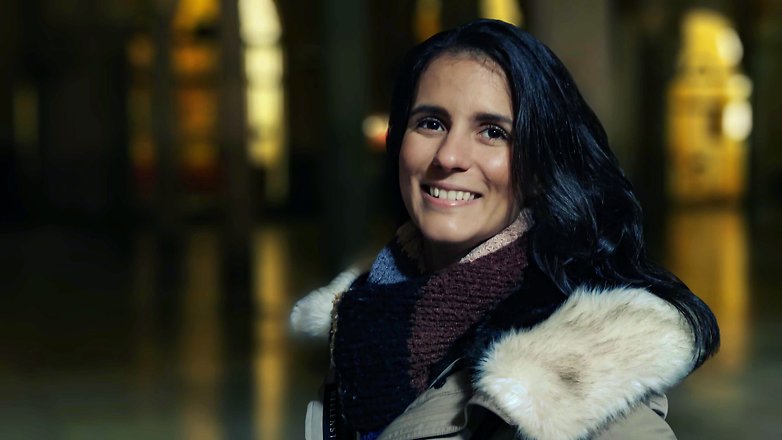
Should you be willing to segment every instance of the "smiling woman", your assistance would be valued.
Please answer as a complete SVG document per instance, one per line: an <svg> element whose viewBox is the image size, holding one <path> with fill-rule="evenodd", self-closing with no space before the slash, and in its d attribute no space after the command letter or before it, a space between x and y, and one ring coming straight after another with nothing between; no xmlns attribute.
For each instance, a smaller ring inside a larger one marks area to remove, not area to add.
<svg viewBox="0 0 782 440"><path fill-rule="evenodd" d="M551 51L528 33L500 21L480 20L436 35L413 49L403 63L392 99L387 148L406 211L395 237L381 250L368 272L353 269L298 302L290 316L294 329L330 337L331 369L322 400L309 404L306 438L417 439L429 438L636 439L673 438L665 419L668 404L663 394L717 351L719 333L712 312L675 276L649 262L645 254L638 201L609 147L602 126L582 98L566 69Z"/></svg>
<svg viewBox="0 0 782 440"><path fill-rule="evenodd" d="M512 125L511 99L504 73L495 63L466 54L440 56L423 72L400 152L399 183L405 207L423 236L424 258L427 267L433 270L455 263L470 250L507 227L519 215L519 205L514 197L510 175L510 156Z"/></svg>

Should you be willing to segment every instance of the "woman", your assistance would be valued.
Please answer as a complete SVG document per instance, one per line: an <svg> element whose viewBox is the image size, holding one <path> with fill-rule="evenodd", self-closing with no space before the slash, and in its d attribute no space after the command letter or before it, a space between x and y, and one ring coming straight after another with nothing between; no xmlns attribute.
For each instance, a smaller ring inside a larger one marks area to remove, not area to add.
<svg viewBox="0 0 782 440"><path fill-rule="evenodd" d="M330 334L332 369L323 400L309 405L307 434L311 438L411 439L416 438L527 438L542 439L673 438L664 418L668 407L663 393L712 356L718 345L718 329L711 311L674 276L649 262L645 256L639 204L608 145L604 130L557 56L529 34L501 21L479 20L435 36L413 49L405 60L392 99L387 146L408 218L389 245L380 252L368 273L352 270L299 302L292 313L292 326L304 332Z"/></svg>

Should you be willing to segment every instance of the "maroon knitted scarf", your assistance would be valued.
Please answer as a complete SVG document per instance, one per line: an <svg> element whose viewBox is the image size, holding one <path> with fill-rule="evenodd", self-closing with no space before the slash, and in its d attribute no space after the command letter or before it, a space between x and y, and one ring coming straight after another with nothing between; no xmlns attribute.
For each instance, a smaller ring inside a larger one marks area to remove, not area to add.
<svg viewBox="0 0 782 440"><path fill-rule="evenodd" d="M458 263L433 273L423 273L421 261L421 236L411 222L399 228L394 240L379 253L369 274L359 278L339 300L332 338L332 356L338 377L341 401L347 422L357 431L370 432L382 429L401 413L436 377L451 361L459 358L471 330L500 301L519 288L527 262L525 233L529 227L530 221L527 215L523 215L502 232L475 248Z"/></svg>

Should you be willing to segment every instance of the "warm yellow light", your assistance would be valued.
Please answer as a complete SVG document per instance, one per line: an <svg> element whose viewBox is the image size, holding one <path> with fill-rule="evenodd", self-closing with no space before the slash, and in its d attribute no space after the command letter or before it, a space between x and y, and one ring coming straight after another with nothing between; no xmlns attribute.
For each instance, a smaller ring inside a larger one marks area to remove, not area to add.
<svg viewBox="0 0 782 440"><path fill-rule="evenodd" d="M284 152L282 142L285 133L281 133L282 127L282 116L278 110L282 107L282 94L273 89L263 88L254 88L247 91L248 119L253 122L250 133L249 147L248 151L250 162L265 168L276 166L283 158Z"/></svg>
<svg viewBox="0 0 782 440"><path fill-rule="evenodd" d="M733 66L737 66L743 56L743 47L736 31L731 28L726 26L717 31L716 39L717 51L721 58L728 65Z"/></svg>
<svg viewBox="0 0 782 440"><path fill-rule="evenodd" d="M178 74L186 75L201 74L212 71L217 67L218 59L218 54L214 47L208 44L187 42L189 43L180 43L172 54L174 69Z"/></svg>
<svg viewBox="0 0 782 440"><path fill-rule="evenodd" d="M442 27L440 18L442 5L440 0L417 0L414 18L414 28L416 37L419 41L423 41L440 31Z"/></svg>
<svg viewBox="0 0 782 440"><path fill-rule="evenodd" d="M740 40L730 21L722 15L709 9L694 9L686 14L683 21L682 30L683 47L680 53L680 63L684 65L704 65L723 69L737 66L743 55L743 48Z"/></svg>
<svg viewBox="0 0 782 440"><path fill-rule="evenodd" d="M750 103L744 100L737 100L727 104L723 110L722 121L722 125L724 134L731 139L738 141L743 141L747 139L752 129L752 109Z"/></svg>
<svg viewBox="0 0 782 440"><path fill-rule="evenodd" d="M719 201L733 203L742 197L746 189L747 140L752 128L752 111L749 99L752 87L751 80L741 73L739 63L744 52L738 35L727 18L714 11L703 9L696 9L687 13L683 22L679 67L669 89L668 101L667 144L667 185L670 194L679 202Z"/></svg>
<svg viewBox="0 0 782 440"><path fill-rule="evenodd" d="M251 45L262 45L275 44L280 39L282 31L278 14L275 6L273 0L239 0L239 7L240 17L252 17L252 19L240 20L241 36L245 43Z"/></svg>
<svg viewBox="0 0 782 440"><path fill-rule="evenodd" d="M285 108L284 101L283 75L284 63L282 49L279 42L282 31L280 20L274 2L270 0L239 0L241 34L245 44L244 56L247 85L248 161L252 164L264 170L264 196L267 201L273 203L281 203L288 197L288 165L284 121Z"/></svg>
<svg viewBox="0 0 782 440"><path fill-rule="evenodd" d="M500 20L519 26L523 25L523 14L516 0L481 0L479 4L480 16L486 18L491 18Z"/></svg>
<svg viewBox="0 0 782 440"><path fill-rule="evenodd" d="M182 31L192 30L197 28L204 23L212 23L216 22L219 16L219 2L216 0L179 0L176 12L174 16L173 25L174 29Z"/></svg>
<svg viewBox="0 0 782 440"><path fill-rule="evenodd" d="M258 424L259 438L266 439L282 438L282 417L285 406L288 362L286 355L286 332L288 304L286 295L289 290L288 281L289 258L284 237L279 229L266 227L261 229L255 233L253 242L254 258L254 296L256 308L262 312L255 325L256 345L259 351L254 356L253 368L255 381L255 417Z"/></svg>
<svg viewBox="0 0 782 440"><path fill-rule="evenodd" d="M745 99L749 97L752 91L752 83L750 79L746 76L740 73L736 73L731 76L727 79L727 87L731 94L737 98L741 98Z"/></svg>
<svg viewBox="0 0 782 440"><path fill-rule="evenodd" d="M732 370L743 368L747 359L750 297L748 274L746 220L739 210L728 208L714 209L673 209L668 218L668 240L666 265L709 305L718 320L722 340L720 350L715 360L717 365Z"/></svg>
<svg viewBox="0 0 782 440"><path fill-rule="evenodd" d="M177 119L177 130L184 139L202 139L209 138L211 134L216 131L217 111L217 98L216 94L213 90L206 88L184 88L176 92L176 101L179 111Z"/></svg>
<svg viewBox="0 0 782 440"><path fill-rule="evenodd" d="M245 49L245 67L248 81L253 85L268 87L275 87L279 85L282 79L283 67L283 59L281 50L275 46L260 46Z"/></svg>
<svg viewBox="0 0 782 440"><path fill-rule="evenodd" d="M181 299L182 303L182 317L180 347L180 366L184 382L184 393L182 413L183 433L185 438L199 440L211 440L220 438L220 377L222 376L220 319L219 315L220 303L219 299L220 285L220 260L219 243L215 234L209 231L204 230L193 233L188 240L184 264L185 274Z"/></svg>
<svg viewBox="0 0 782 440"><path fill-rule="evenodd" d="M362 125L362 129L368 144L373 149L382 151L385 146L385 142L388 125L388 114L372 114L365 118Z"/></svg>

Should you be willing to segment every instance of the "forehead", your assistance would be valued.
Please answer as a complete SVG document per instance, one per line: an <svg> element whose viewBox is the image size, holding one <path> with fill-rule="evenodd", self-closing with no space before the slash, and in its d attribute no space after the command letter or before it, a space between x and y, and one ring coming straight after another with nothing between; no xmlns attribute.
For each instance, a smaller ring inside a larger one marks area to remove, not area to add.
<svg viewBox="0 0 782 440"><path fill-rule="evenodd" d="M422 72L422 76L434 64L438 62L445 64L454 63L463 61L467 62L471 62L482 66L486 69L495 73L505 79L505 73L499 64L487 54L478 51L466 49L457 49L455 50L447 50L431 59Z"/></svg>
<svg viewBox="0 0 782 440"><path fill-rule="evenodd" d="M429 98L433 95L443 95L454 97L465 95L475 99L494 101L495 105L510 107L510 89L504 71L494 60L482 54L469 52L444 53L433 59L421 73L414 98L414 102Z"/></svg>

